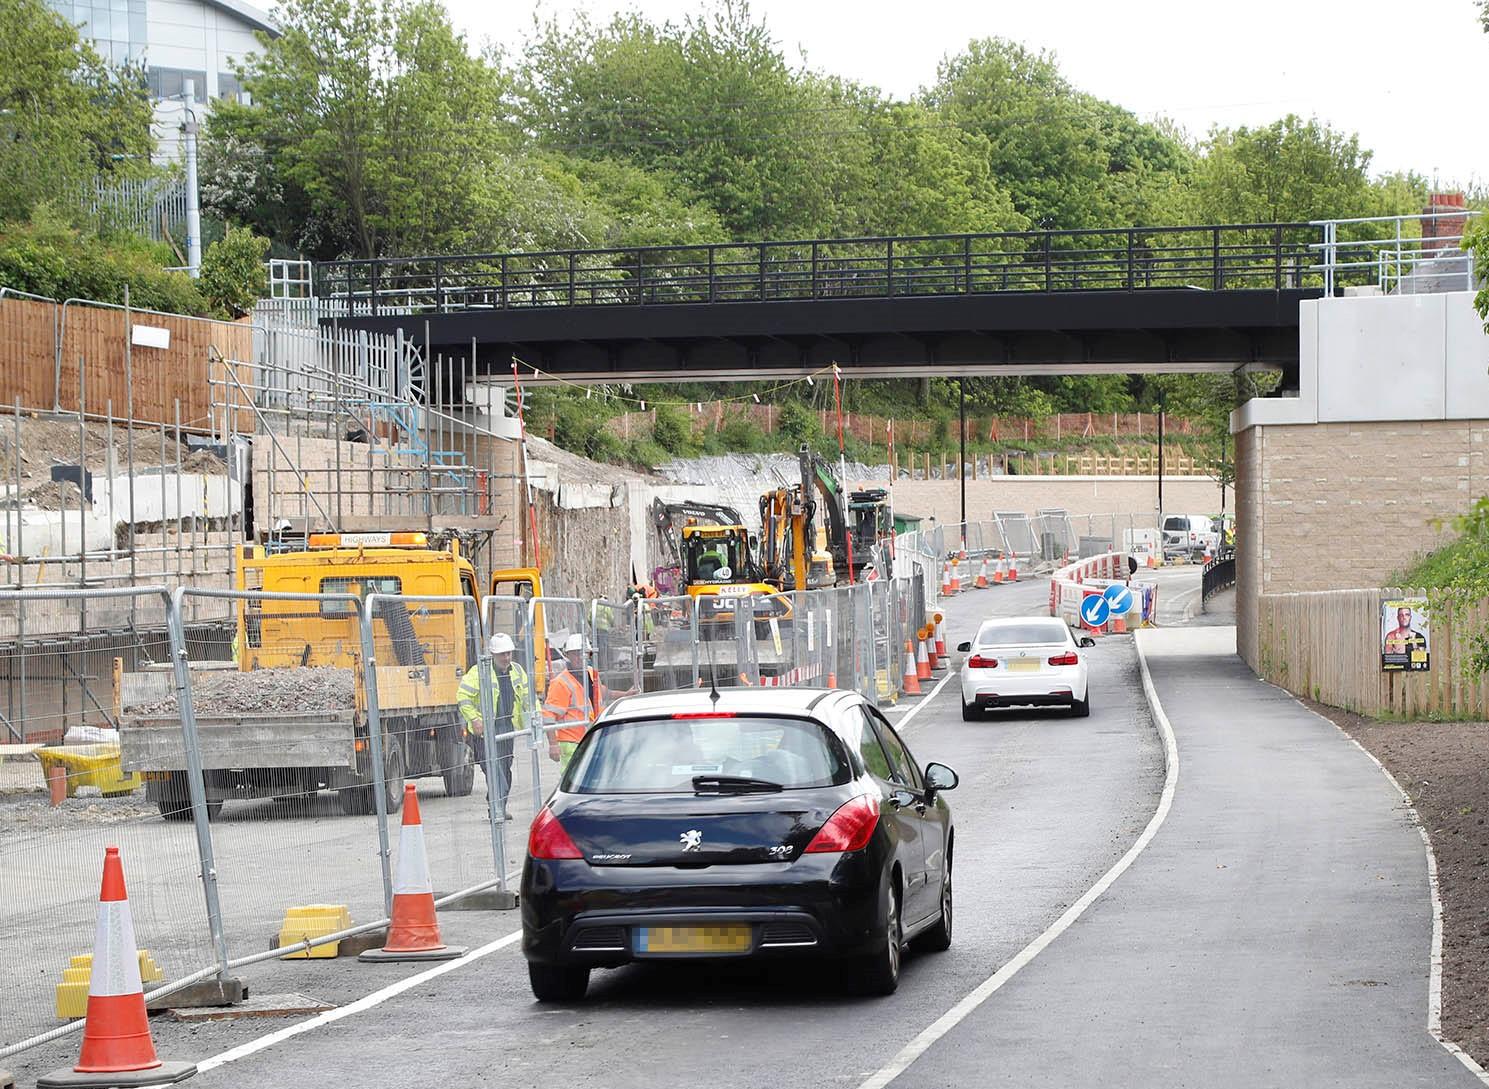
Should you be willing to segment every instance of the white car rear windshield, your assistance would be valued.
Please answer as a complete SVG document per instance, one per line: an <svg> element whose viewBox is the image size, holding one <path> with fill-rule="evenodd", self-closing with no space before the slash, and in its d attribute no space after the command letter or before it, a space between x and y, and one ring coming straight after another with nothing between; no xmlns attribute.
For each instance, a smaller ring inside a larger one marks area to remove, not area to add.
<svg viewBox="0 0 1489 1089"><path fill-rule="evenodd" d="M1003 625L983 630L978 634L977 646L1017 646L1021 645L1063 643L1069 640L1068 627L1060 621L1046 621Z"/></svg>
<svg viewBox="0 0 1489 1089"><path fill-rule="evenodd" d="M640 719L599 725L592 732L565 777L563 790L583 794L636 793L693 793L698 787L693 780L721 776L759 780L791 790L846 784L852 775L842 743L821 724L809 720L754 716Z"/></svg>

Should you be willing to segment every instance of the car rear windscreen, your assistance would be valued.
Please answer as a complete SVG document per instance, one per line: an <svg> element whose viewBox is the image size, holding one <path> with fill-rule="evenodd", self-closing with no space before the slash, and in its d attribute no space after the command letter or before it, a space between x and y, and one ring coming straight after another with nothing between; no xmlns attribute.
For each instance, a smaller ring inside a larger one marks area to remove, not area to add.
<svg viewBox="0 0 1489 1089"><path fill-rule="evenodd" d="M601 724L594 729L563 780L564 791L583 794L695 792L694 777L722 776L761 780L790 790L845 784L852 775L842 743L822 725L807 719L747 717L654 718Z"/></svg>
<svg viewBox="0 0 1489 1089"><path fill-rule="evenodd" d="M1002 625L979 632L977 646L1012 646L1036 644L1064 643L1068 638L1068 627L1061 621L1049 621Z"/></svg>
<svg viewBox="0 0 1489 1089"><path fill-rule="evenodd" d="M1164 529L1168 531L1187 531L1189 527L1189 518L1181 516L1173 516L1165 519L1164 524Z"/></svg>

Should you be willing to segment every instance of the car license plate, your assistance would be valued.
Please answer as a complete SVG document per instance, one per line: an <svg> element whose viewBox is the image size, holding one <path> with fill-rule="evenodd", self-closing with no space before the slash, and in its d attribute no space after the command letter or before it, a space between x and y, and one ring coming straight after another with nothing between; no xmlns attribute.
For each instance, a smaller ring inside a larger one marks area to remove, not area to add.
<svg viewBox="0 0 1489 1089"><path fill-rule="evenodd" d="M1010 662L1008 667L1011 672L1037 672L1040 668L1040 661L1037 659L1015 659Z"/></svg>
<svg viewBox="0 0 1489 1089"><path fill-rule="evenodd" d="M752 928L748 925L715 925L711 926L639 927L635 929L635 952L639 955L673 955L680 954L713 955L745 953L749 951L752 939Z"/></svg>

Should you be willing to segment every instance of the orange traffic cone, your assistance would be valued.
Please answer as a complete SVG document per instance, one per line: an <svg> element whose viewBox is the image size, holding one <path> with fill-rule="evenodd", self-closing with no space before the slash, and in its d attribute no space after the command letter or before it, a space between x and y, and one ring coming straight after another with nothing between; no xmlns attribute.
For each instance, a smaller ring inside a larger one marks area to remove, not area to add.
<svg viewBox="0 0 1489 1089"><path fill-rule="evenodd" d="M951 584L950 564L949 560L944 560L941 581L941 592L942 596L948 596L952 593Z"/></svg>
<svg viewBox="0 0 1489 1089"><path fill-rule="evenodd" d="M947 649L944 637L944 615L938 612L933 614L935 654L941 664L938 668L945 665L948 655Z"/></svg>
<svg viewBox="0 0 1489 1089"><path fill-rule="evenodd" d="M106 847L85 1025L79 1061L71 1070L57 1070L38 1079L39 1087L80 1086L151 1086L179 1082L198 1072L195 1063L163 1062L157 1057L149 1029L138 956L118 847Z"/></svg>
<svg viewBox="0 0 1489 1089"><path fill-rule="evenodd" d="M959 566L960 560L954 557L951 561L951 570L950 593L955 594L960 593L962 589L959 571Z"/></svg>
<svg viewBox="0 0 1489 1089"><path fill-rule="evenodd" d="M1011 582L1018 581L1017 553L1010 553L1009 558L1007 579Z"/></svg>
<svg viewBox="0 0 1489 1089"><path fill-rule="evenodd" d="M453 959L464 955L467 948L444 945L441 940L426 852L416 788L412 782L404 787L404 800L390 925L384 947L360 953L359 960L370 962Z"/></svg>
<svg viewBox="0 0 1489 1089"><path fill-rule="evenodd" d="M1000 584L1004 582L1008 566L1006 555L1000 553L995 561L992 576L992 580L994 584Z"/></svg>
<svg viewBox="0 0 1489 1089"><path fill-rule="evenodd" d="M988 562L985 554L981 557L979 570L974 582L974 588L986 588L990 585L988 575Z"/></svg>
<svg viewBox="0 0 1489 1089"><path fill-rule="evenodd" d="M936 670L940 668L932 638L933 630L932 626L928 624L917 630L917 637L924 643L927 660L931 669Z"/></svg>
<svg viewBox="0 0 1489 1089"><path fill-rule="evenodd" d="M905 646L906 656L904 670L903 683L902 687L905 694L918 696L922 694L918 676L916 659L911 647L911 641L906 639Z"/></svg>
<svg viewBox="0 0 1489 1089"><path fill-rule="evenodd" d="M930 680L932 676L932 667L928 653L925 629L921 629L916 633L918 637L915 641L917 653L916 658L916 672L919 680Z"/></svg>

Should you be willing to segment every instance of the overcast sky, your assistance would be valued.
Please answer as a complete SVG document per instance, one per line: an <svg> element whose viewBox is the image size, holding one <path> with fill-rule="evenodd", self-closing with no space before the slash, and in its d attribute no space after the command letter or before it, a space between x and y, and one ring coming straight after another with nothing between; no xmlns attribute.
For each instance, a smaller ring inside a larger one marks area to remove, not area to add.
<svg viewBox="0 0 1489 1089"><path fill-rule="evenodd" d="M1489 69L1489 36L1482 32L1473 0L1418 0L1387 5L1376 0L1259 0L1227 4L1211 0L955 0L753 0L752 9L764 18L793 61L804 51L809 64L905 97L933 79L938 61L975 37L997 35L1056 52L1065 76L1077 86L1146 116L1165 113L1196 135L1212 126L1266 123L1290 112L1317 117L1361 136L1377 172L1412 169L1446 184L1489 183L1489 115L1484 78ZM513 51L533 22L533 0L445 0L457 25L477 43L492 39ZM582 9L603 20L618 10L638 9L655 20L678 19L701 8L700 0L541 0L538 11L561 20Z"/></svg>

